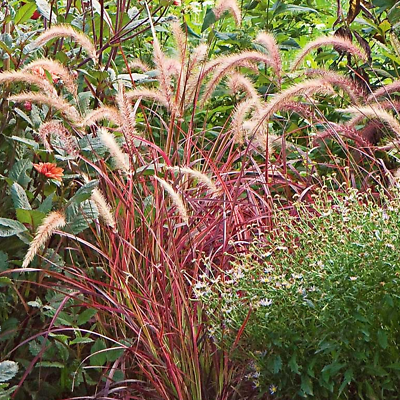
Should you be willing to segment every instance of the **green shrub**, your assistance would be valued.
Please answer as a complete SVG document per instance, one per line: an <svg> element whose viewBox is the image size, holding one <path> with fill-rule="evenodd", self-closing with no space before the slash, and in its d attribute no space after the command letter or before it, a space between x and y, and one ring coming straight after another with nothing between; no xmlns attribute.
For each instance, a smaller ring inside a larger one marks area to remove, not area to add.
<svg viewBox="0 0 400 400"><path fill-rule="evenodd" d="M228 274L214 279L206 278L196 286L197 294L209 308L212 333L221 346L231 346L236 339L239 356L252 359L250 376L263 393L270 391L279 399L315 398L320 399L398 399L397 389L400 382L400 363L398 350L400 343L399 314L400 300L400 263L398 255L400 244L400 229L399 200L384 199L380 205L355 192L347 192L343 198L332 192L315 198L312 207L297 203L290 212L277 212L275 216L279 222L277 230L257 238L251 246L250 255L236 257Z"/></svg>

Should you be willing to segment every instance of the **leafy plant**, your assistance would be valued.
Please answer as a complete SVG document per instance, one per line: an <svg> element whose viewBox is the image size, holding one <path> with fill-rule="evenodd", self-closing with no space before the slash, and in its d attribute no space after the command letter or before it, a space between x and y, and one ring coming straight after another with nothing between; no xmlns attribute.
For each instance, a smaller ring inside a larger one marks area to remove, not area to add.
<svg viewBox="0 0 400 400"><path fill-rule="evenodd" d="M253 369L249 371L249 377L264 392L273 391L276 398L339 398L394 399L399 378L397 347L400 339L397 322L399 302L398 280L399 266L396 254L399 238L398 200L383 198L381 206L367 196L348 189L342 196L335 192L319 193L311 206L297 201L290 212L277 210L274 217L279 223L279 227L252 242L249 255L237 254L230 270L216 277L206 277L196 285L197 295L203 302L212 323L210 329L221 347L236 345L238 357L253 359ZM240 341L234 338L245 327Z"/></svg>

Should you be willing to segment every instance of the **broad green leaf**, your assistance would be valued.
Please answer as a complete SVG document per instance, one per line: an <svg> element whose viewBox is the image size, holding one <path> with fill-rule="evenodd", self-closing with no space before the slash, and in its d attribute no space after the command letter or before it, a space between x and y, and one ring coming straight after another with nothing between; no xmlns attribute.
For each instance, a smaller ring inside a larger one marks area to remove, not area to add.
<svg viewBox="0 0 400 400"><path fill-rule="evenodd" d="M345 372L343 381L339 389L339 396L348 384L352 381L353 375L353 371L351 368Z"/></svg>
<svg viewBox="0 0 400 400"><path fill-rule="evenodd" d="M69 203L71 204L73 203L78 204L90 198L94 189L98 186L99 181L97 180L93 180L89 182L88 182L78 189L74 196L70 199Z"/></svg>
<svg viewBox="0 0 400 400"><path fill-rule="evenodd" d="M312 8L291 4L285 4L279 0L270 8L273 12L275 17L280 14L287 13L314 13L319 14L318 11Z"/></svg>
<svg viewBox="0 0 400 400"><path fill-rule="evenodd" d="M6 382L12 379L17 373L19 368L17 363L13 361L5 360L7 361L0 362L0 382Z"/></svg>
<svg viewBox="0 0 400 400"><path fill-rule="evenodd" d="M288 364L292 372L299 374L299 365L297 363L296 358L296 354L293 354Z"/></svg>
<svg viewBox="0 0 400 400"><path fill-rule="evenodd" d="M95 314L96 316L97 310L95 309L91 309L89 308L80 313L77 320L77 325L79 326L83 325L89 321Z"/></svg>
<svg viewBox="0 0 400 400"><path fill-rule="evenodd" d="M275 357L273 363L273 372L274 374L278 374L280 371L282 367L282 360L280 356L279 355Z"/></svg>
<svg viewBox="0 0 400 400"><path fill-rule="evenodd" d="M56 326L63 325L69 326L73 326L74 324L72 316L67 313L63 311L61 311L58 315L55 324Z"/></svg>
<svg viewBox="0 0 400 400"><path fill-rule="evenodd" d="M27 196L25 191L22 187L22 186L17 183L14 183L11 187L11 195L15 209L31 210L31 207Z"/></svg>
<svg viewBox="0 0 400 400"><path fill-rule="evenodd" d="M1 251L0 252L0 271L4 271L8 269L9 267L8 260L8 256L5 252Z"/></svg>
<svg viewBox="0 0 400 400"><path fill-rule="evenodd" d="M307 395L313 396L313 384L311 378L307 375L302 375L301 378L301 388L303 392Z"/></svg>
<svg viewBox="0 0 400 400"><path fill-rule="evenodd" d="M23 159L16 162L11 169L11 170L8 177L12 180L12 181L17 183L23 187L26 187L28 183L29 183L31 179L26 173L27 170L32 168L32 162L28 159Z"/></svg>
<svg viewBox="0 0 400 400"><path fill-rule="evenodd" d="M63 362L64 362L68 361L70 354L69 355L68 345L58 341L55 341L55 346L57 347L59 355Z"/></svg>
<svg viewBox="0 0 400 400"><path fill-rule="evenodd" d="M382 377L386 375L387 375L387 371L382 367L378 365L367 365L365 368L365 372L372 376L375 376Z"/></svg>
<svg viewBox="0 0 400 400"><path fill-rule="evenodd" d="M96 156L102 157L106 154L107 150L107 148L98 136L97 137L93 137L93 135L89 134L83 137L83 138L79 140L79 146L82 152L83 151L88 152L89 156L97 158Z"/></svg>
<svg viewBox="0 0 400 400"><path fill-rule="evenodd" d="M34 228L36 229L41 224L43 219L44 219L45 215L44 213L37 210L16 209L16 214L18 221L22 223L23 224L28 224Z"/></svg>
<svg viewBox="0 0 400 400"><path fill-rule="evenodd" d="M11 139L17 142L19 142L30 148L37 149L39 148L39 145L33 140L25 138L15 136L11 136Z"/></svg>
<svg viewBox="0 0 400 400"><path fill-rule="evenodd" d="M101 4L96 0L92 0L92 6L95 12L99 14L99 15L103 15L103 17L110 29L113 29L113 24L111 19L106 9L101 10Z"/></svg>
<svg viewBox="0 0 400 400"><path fill-rule="evenodd" d="M388 345L388 338L386 332L380 329L377 334L378 342L382 349L386 349Z"/></svg>
<svg viewBox="0 0 400 400"><path fill-rule="evenodd" d="M369 400L379 400L379 396L377 395L372 387L368 381L365 381L365 385L367 398Z"/></svg>
<svg viewBox="0 0 400 400"><path fill-rule="evenodd" d="M90 365L95 366L103 366L106 362L107 360L107 356L105 351L101 352L101 350L105 350L107 348L103 340L99 339L97 339L91 349Z"/></svg>
<svg viewBox="0 0 400 400"><path fill-rule="evenodd" d="M4 218L0 218L0 237L7 237L15 235L23 232L27 230L26 227L19 222L11 219Z"/></svg>
<svg viewBox="0 0 400 400"><path fill-rule="evenodd" d="M188 33L188 35L194 37L198 39L201 39L201 36L196 33L190 26L185 23L183 29L183 31Z"/></svg>
<svg viewBox="0 0 400 400"><path fill-rule="evenodd" d="M52 207L54 193L51 193L51 194L47 196L43 202L42 202L38 208L38 211L40 211L44 213L45 214L49 213Z"/></svg>
<svg viewBox="0 0 400 400"><path fill-rule="evenodd" d="M387 366L387 368L392 369L399 371L400 371L400 362L398 363L394 363Z"/></svg>
<svg viewBox="0 0 400 400"><path fill-rule="evenodd" d="M244 6L244 9L248 10L252 10L256 8L260 3L260 1L253 1L255 0L252 1Z"/></svg>
<svg viewBox="0 0 400 400"><path fill-rule="evenodd" d="M0 384L0 399L3 400L9 400L11 399L11 395L14 393L18 386L16 386L16 385L6 389L6 391L2 386L2 385L6 385L9 386L6 384Z"/></svg>
<svg viewBox="0 0 400 400"><path fill-rule="evenodd" d="M89 224L95 219L98 218L98 211L95 205L92 201L87 200L79 204L73 203L68 206L66 210L66 215L67 225L65 229L67 232L71 232L76 235L77 234L88 228Z"/></svg>
<svg viewBox="0 0 400 400"><path fill-rule="evenodd" d="M201 32L203 32L209 27L214 24L217 20L215 15L212 9L208 9L202 24Z"/></svg>
<svg viewBox="0 0 400 400"><path fill-rule="evenodd" d="M28 3L19 8L13 20L14 24L17 25L22 24L29 20L36 9L36 7L35 3L28 2Z"/></svg>
<svg viewBox="0 0 400 400"><path fill-rule="evenodd" d="M124 351L124 349L122 348L110 348L106 353L107 360L108 362L112 362L116 361L119 357L121 357Z"/></svg>

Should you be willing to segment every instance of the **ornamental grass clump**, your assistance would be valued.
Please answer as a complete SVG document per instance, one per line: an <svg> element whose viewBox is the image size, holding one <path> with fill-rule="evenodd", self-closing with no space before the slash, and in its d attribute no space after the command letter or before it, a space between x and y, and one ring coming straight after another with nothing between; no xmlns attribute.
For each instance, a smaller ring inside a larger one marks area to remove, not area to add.
<svg viewBox="0 0 400 400"><path fill-rule="evenodd" d="M210 332L221 347L236 345L237 356L249 362L248 378L264 393L273 391L276 399L298 399L307 397L321 399L395 399L400 378L398 349L400 342L399 316L400 298L399 280L400 266L398 255L400 218L398 212L399 200L381 197L380 205L367 196L353 191L347 191L342 195L332 192L315 197L313 206L298 202L290 212L278 211L274 217L280 221L277 229L254 241L248 256L236 256L230 270L217 278L206 278L196 286L196 292L208 311L211 323ZM240 342L235 336L243 331Z"/></svg>

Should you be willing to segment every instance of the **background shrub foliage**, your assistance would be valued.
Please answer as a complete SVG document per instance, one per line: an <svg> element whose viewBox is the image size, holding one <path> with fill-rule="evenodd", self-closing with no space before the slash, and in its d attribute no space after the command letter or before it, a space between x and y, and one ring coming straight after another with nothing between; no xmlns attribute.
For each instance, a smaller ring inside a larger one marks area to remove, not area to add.
<svg viewBox="0 0 400 400"><path fill-rule="evenodd" d="M389 398L398 382L396 279L396 220L394 211L398 170L398 108L400 45L398 39L399 4L395 1L347 2L327 8L325 1L278 1L159 2L14 0L3 4L0 13L1 34L0 41L0 235L0 397L20 399L107 398L214 400L283 396ZM235 302L229 305L229 328L214 324L210 335L209 314L216 307L218 292L234 262L248 267L236 280L244 289L222 294L224 303L235 293ZM216 281L203 304L197 297L203 278ZM276 260L273 271L266 273L253 261L263 256ZM276 207L289 210L297 218L276 219ZM319 191L328 175L333 200ZM298 217L314 212L321 214L308 224ZM311 238L315 235L327 240L319 251ZM276 290L276 276L288 282L287 288ZM361 201L349 188L371 194ZM253 358L259 371L248 372L248 362ZM269 254L271 244L287 249ZM245 292L251 282L256 297ZM234 348L248 349L234 358ZM303 329L301 337L287 327ZM337 200L342 192L349 198L344 202ZM225 340L234 342L233 349L224 346ZM323 230L328 218L333 229Z"/></svg>
<svg viewBox="0 0 400 400"><path fill-rule="evenodd" d="M211 328L219 343L229 346L234 342L236 334L245 323L246 328L237 350L238 354L251 354L254 361L248 375L262 391L270 391L273 386L277 398L360 398L393 399L397 397L397 384L399 380L399 368L397 346L399 339L399 266L397 254L399 234L398 200L385 202L383 207L372 202L365 196L349 191L344 198L332 192L315 197L315 203L311 206L300 203L294 204L295 215L279 210L275 216L280 226L253 243L249 254L237 256L222 278L203 280L197 284L197 294L207 306L212 323Z"/></svg>

